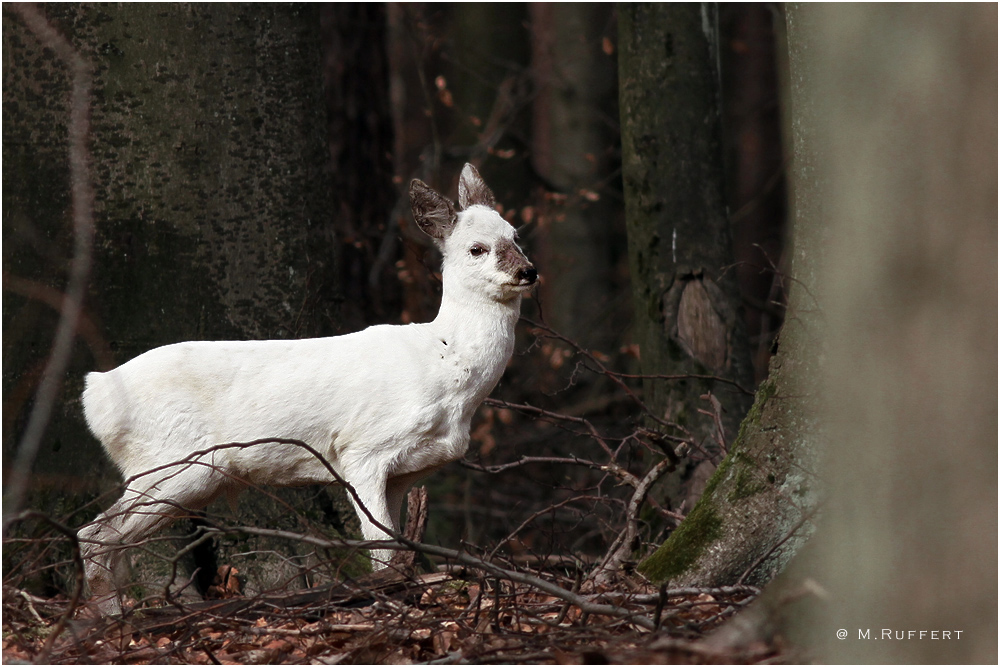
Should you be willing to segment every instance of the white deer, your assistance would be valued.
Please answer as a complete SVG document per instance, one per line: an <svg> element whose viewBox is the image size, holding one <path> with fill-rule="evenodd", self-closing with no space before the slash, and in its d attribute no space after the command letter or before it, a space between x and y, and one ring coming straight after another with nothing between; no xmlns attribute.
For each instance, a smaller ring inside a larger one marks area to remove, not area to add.
<svg viewBox="0 0 1000 667"><path fill-rule="evenodd" d="M79 531L85 562L87 583L102 614L121 613L115 573L123 547L137 543L187 511L200 509L224 493L232 500L247 485L293 486L331 483L332 475L316 457L299 446L271 442L245 448L224 448L197 455L220 444L279 437L308 442L357 493L374 520L398 531L401 502L414 482L466 453L473 413L498 382L512 354L522 295L535 285L537 272L516 244L516 231L494 209L494 197L473 166L466 164L459 181L459 209L419 180L412 181L409 192L414 221L433 239L443 254L443 292L439 313L431 323L375 326L353 334L319 339L224 342L184 342L154 349L109 372L88 374L82 400L87 424L130 484L119 501ZM353 499L366 540L388 539ZM372 563L379 569L392 551L375 550Z"/></svg>

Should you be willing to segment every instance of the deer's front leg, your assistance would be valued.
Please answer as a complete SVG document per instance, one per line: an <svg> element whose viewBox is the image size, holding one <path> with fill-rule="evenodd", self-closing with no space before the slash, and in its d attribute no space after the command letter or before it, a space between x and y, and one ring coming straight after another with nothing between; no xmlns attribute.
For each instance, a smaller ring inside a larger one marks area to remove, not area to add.
<svg viewBox="0 0 1000 667"><path fill-rule="evenodd" d="M359 506L358 500L350 493L351 500L359 517L362 533L366 540L387 540L393 538L381 529L376 523L392 530L398 530L398 518L391 515L387 498L387 480L385 476L373 477L369 475L349 475L345 478L355 489L363 507ZM395 551L388 549L373 549L371 553L373 570L383 569Z"/></svg>

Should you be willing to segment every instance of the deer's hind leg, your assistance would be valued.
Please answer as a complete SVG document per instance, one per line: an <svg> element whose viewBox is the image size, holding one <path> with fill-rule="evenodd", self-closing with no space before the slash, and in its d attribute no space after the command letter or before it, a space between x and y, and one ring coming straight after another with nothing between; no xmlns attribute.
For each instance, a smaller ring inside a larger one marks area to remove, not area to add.
<svg viewBox="0 0 1000 667"><path fill-rule="evenodd" d="M224 490L226 477L211 467L198 463L186 463L176 469L169 469L155 473L155 479L141 477L131 482L122 497L111 507L79 530L78 535L84 560L85 578L95 603L102 615L120 614L122 610L116 575L119 569L124 550L148 538L178 518L205 507Z"/></svg>

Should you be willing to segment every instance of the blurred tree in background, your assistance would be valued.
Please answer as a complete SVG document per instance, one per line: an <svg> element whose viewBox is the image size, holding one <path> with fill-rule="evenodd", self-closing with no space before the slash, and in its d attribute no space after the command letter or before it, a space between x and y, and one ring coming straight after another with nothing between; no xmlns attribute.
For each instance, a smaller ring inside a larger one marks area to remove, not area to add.
<svg viewBox="0 0 1000 667"><path fill-rule="evenodd" d="M829 605L816 610L810 643L822 646L822 659L832 662L924 662L993 663L997 661L997 164L997 10L989 5L860 5L833 12L832 7L792 5L788 26L798 28L797 40L809 43L805 83L817 104L815 135L821 156L815 176L823 182L827 245L817 281L827 326L820 377L824 439L822 475L829 488L807 573L830 593ZM859 641L857 629L869 628L883 640L885 629L953 627L963 631L961 642ZM837 641L835 630L847 627L852 641Z"/></svg>

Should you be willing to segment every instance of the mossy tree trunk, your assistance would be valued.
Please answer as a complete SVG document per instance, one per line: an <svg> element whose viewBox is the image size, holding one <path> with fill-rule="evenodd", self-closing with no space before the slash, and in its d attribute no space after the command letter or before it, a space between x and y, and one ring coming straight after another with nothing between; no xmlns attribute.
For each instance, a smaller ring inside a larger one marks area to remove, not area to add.
<svg viewBox="0 0 1000 667"><path fill-rule="evenodd" d="M635 318L635 337L640 346L643 374L719 376L746 388L753 387L753 374L734 272L725 270L733 264L728 218L725 209L717 77L714 9L706 5L654 4L637 3L619 5L619 79L623 158L623 179ZM750 397L724 381L694 378L680 381L647 380L644 384L644 398L660 419L677 424L714 455L721 456L717 448L711 452L716 430L712 418L697 412L712 407L701 397L710 392L721 400L726 442L731 441L750 403ZM676 507L684 497L678 483L692 472L690 468L677 473L667 486L668 501ZM689 491L691 500L697 498L704 480ZM704 463L705 478L712 464Z"/></svg>
<svg viewBox="0 0 1000 667"><path fill-rule="evenodd" d="M818 179L815 132L815 103L803 83L810 41L799 38L800 25L790 19L788 43L789 86L787 99L786 142L794 150L791 168L792 275L786 282L790 300L777 354L771 360L769 378L758 388L756 398L725 461L717 469L700 500L678 529L640 567L640 571L653 580L678 585L764 584L783 568L812 532L811 518L818 504L819 488L814 475L818 433L814 418L819 334L822 327L816 277L825 245L821 183Z"/></svg>
<svg viewBox="0 0 1000 667"><path fill-rule="evenodd" d="M44 6L49 21L95 66L90 144L97 192L95 257L85 320L91 324L87 345L79 345L35 468L35 508L56 512L77 491L88 495L117 481L99 445L85 429L79 401L84 373L97 367L120 364L155 346L191 339L293 338L332 334L338 330L338 295L322 83L318 9L298 5L68 4ZM62 290L72 234L68 221L66 134L68 81L62 66L5 7L3 231L4 237L4 458L14 451L32 391L33 371L45 358L58 312L45 294ZM307 514L328 517L330 499L300 505ZM238 521L259 520L257 504L246 500ZM286 508L274 507L281 520L293 521Z"/></svg>
<svg viewBox="0 0 1000 667"><path fill-rule="evenodd" d="M796 134L807 138L817 159L794 170L819 204L796 221L797 230L823 222L823 261L805 278L823 305L822 362L814 367L823 449L819 467L826 495L814 538L764 594L708 641L717 648L746 647L780 632L806 661L836 664L997 663L997 354L997 11L992 5L790 5L786 6Z"/></svg>

